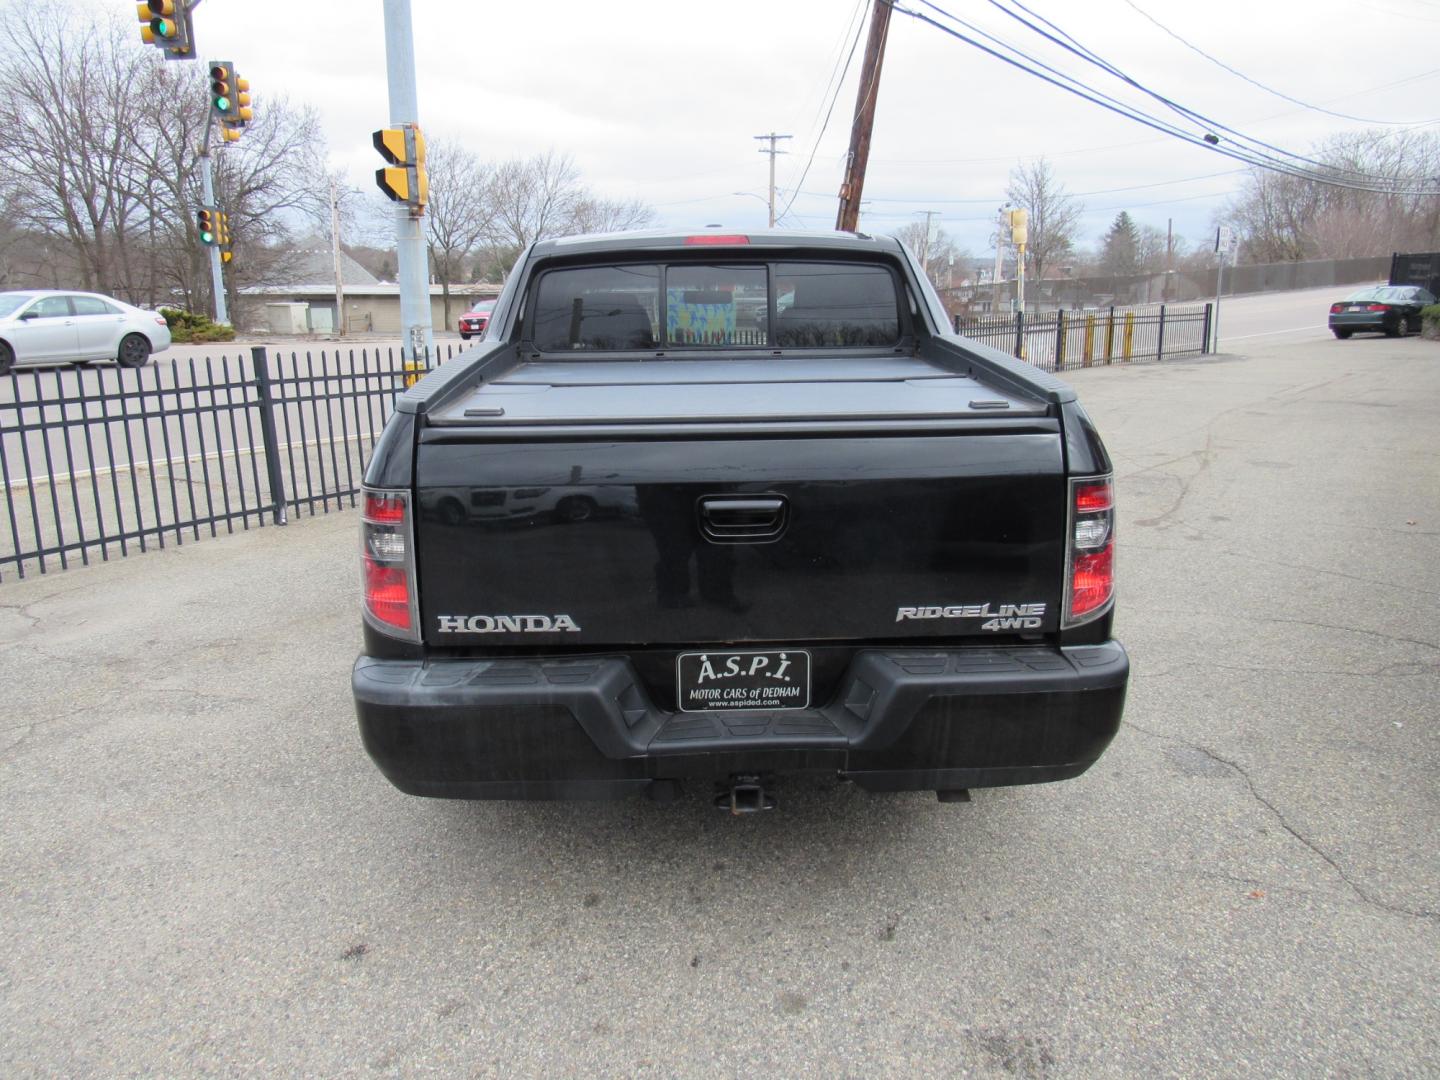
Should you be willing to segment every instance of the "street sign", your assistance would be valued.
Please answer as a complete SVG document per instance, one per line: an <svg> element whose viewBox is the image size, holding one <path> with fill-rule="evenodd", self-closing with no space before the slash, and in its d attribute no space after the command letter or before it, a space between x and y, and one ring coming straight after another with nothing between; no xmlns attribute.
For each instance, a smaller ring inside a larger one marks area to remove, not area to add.
<svg viewBox="0 0 1440 1080"><path fill-rule="evenodd" d="M1235 247L1235 238L1232 228L1227 225L1221 225L1217 229L1215 252L1228 255Z"/></svg>

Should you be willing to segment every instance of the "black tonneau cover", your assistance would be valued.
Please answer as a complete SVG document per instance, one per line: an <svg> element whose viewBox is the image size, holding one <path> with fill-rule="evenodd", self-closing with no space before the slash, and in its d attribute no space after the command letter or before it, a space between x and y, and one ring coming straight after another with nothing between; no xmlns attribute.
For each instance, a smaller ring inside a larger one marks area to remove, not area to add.
<svg viewBox="0 0 1440 1080"><path fill-rule="evenodd" d="M451 400L428 416L429 425L479 427L515 425L714 422L739 417L753 422L790 421L956 418L975 416L1030 418L1047 415L1046 403L1021 397L913 357L889 355L847 358L684 360L546 361L521 363L497 378Z"/></svg>

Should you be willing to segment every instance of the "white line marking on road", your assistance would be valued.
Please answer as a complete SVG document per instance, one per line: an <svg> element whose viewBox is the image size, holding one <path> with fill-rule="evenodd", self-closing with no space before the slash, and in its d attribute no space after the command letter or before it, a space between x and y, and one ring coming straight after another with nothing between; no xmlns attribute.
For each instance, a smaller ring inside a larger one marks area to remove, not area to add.
<svg viewBox="0 0 1440 1080"><path fill-rule="evenodd" d="M1307 326L1236 336L1225 335L1224 341L1228 342L1264 336L1293 333L1309 330L1318 330L1328 329L1325 324Z"/></svg>

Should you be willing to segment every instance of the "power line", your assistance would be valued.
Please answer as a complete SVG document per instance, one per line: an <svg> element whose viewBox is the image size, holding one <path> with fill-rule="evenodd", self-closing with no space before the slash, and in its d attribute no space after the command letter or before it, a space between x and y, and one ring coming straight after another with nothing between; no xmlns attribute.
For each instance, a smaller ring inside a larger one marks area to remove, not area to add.
<svg viewBox="0 0 1440 1080"><path fill-rule="evenodd" d="M1073 36L1048 19L1032 10L1019 0L1008 0L1017 8L1049 27L1059 38L1024 18L999 0L986 0L990 5L1048 41L1093 65L1164 105L1182 118L1201 127L1204 141L1218 147L1219 140L1214 131L1223 131L1241 141L1253 145L1241 147L1245 152L1266 161L1295 168L1285 158L1352 177L1361 182L1392 184L1395 179L1336 167L1281 148L1248 135L1180 104L1141 83L1081 43ZM919 1L951 18L957 18L928 0ZM1070 76L1063 76L1104 97L1109 97ZM1278 159L1262 151L1266 150L1283 156ZM1032 62L1047 66L1033 57L1025 56ZM1007 46L1021 55L1027 55L1012 46Z"/></svg>
<svg viewBox="0 0 1440 1080"><path fill-rule="evenodd" d="M777 220L788 214L808 174L827 129L859 41L865 23L861 20L856 27L855 34L840 77L836 84L820 131L815 140L803 171L791 192L790 198L785 207L777 216Z"/></svg>
<svg viewBox="0 0 1440 1080"><path fill-rule="evenodd" d="M1063 150L1048 149L1031 154L1017 155L1021 159L1044 157L1050 158L1080 155L1159 144L1169 140L1163 137ZM960 159L927 159L891 160L891 165L942 166L1003 163L1016 160L1016 154ZM1326 104L1367 95L1440 75L1440 68L1435 68L1396 80L1326 99ZM1259 124L1294 115L1298 110L1286 110L1249 121ZM1426 126L1440 121L1425 121L1385 135L1387 138Z"/></svg>
<svg viewBox="0 0 1440 1080"><path fill-rule="evenodd" d="M1306 109L1334 117L1360 123L1390 126L1396 126L1412 123L1405 121L1381 120L1365 118L1343 113L1308 103L1270 87L1247 75L1195 45L1159 21L1131 0L1122 0L1133 10L1170 37L1217 66L1270 94Z"/></svg>
<svg viewBox="0 0 1440 1080"><path fill-rule="evenodd" d="M1215 136L1204 137L1190 133L1150 114L1143 112L1035 59L1022 51L975 28L926 0L920 2L1058 76L1054 78L1021 61L1006 55L938 21L922 12L907 8L896 2L893 8L931 26L1005 63L1116 114L1173 137L1249 165L1310 180L1330 186L1398 195L1427 195L1440 193L1427 189L1398 188L1393 178L1377 178L1382 183L1360 183L1344 180L1335 174L1345 172L1320 163L1330 174L1317 172L1270 156L1247 146L1222 146Z"/></svg>
<svg viewBox="0 0 1440 1080"><path fill-rule="evenodd" d="M1119 193L1194 182L1228 176L1244 174L1245 169L1232 169L1219 172L1166 181L1071 193L1075 197L1085 197L1093 195ZM917 197L889 197L867 196L865 201L949 204L989 204L994 202L994 195L978 198L940 198L926 195ZM803 190L800 194L817 197L830 197L828 193Z"/></svg>

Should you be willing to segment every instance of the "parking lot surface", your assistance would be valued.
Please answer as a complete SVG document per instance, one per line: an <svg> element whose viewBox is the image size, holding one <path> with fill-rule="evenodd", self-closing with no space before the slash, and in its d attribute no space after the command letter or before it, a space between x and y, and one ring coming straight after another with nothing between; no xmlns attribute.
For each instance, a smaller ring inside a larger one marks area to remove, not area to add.
<svg viewBox="0 0 1440 1080"><path fill-rule="evenodd" d="M355 732L347 675L358 646L356 514L345 512L0 586L0 1075L708 1075L1433 1076L1440 1060L1440 727L1440 458L1435 453L1440 347L1422 340L1281 341L1249 354L1072 375L1117 460L1121 587L1118 631L1135 664L1125 727L1087 775L1055 786L977 791L971 805L940 805L931 794L873 797L840 785L781 786L778 810L737 820L717 813L699 789L678 804L472 804L414 800L391 789L366 759Z"/></svg>

